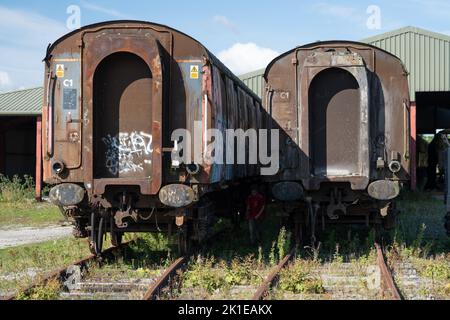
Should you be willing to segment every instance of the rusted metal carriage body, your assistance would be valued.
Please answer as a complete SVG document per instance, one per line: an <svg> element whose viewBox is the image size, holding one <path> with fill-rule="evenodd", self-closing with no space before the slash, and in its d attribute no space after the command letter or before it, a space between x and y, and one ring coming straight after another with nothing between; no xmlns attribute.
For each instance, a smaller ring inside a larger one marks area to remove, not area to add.
<svg viewBox="0 0 450 320"><path fill-rule="evenodd" d="M280 136L280 170L278 175L266 179L274 184L273 191L281 200L291 202L298 201L305 209L299 219L310 224L311 218L322 217L322 224L329 222L387 221L391 211L391 202L399 193L400 188L409 181L410 164L409 153L410 136L409 131L409 100L407 72L398 58L378 48L362 43L343 41L330 41L310 44L296 48L275 59L267 68L265 73L266 89L263 104L275 123L283 132Z"/></svg>
<svg viewBox="0 0 450 320"><path fill-rule="evenodd" d="M45 182L57 186L51 195L77 223L80 237L89 234L95 243L98 232L111 231L114 238L126 231L151 231L166 228L169 232L174 224L186 233L187 220L198 220L198 215L209 215L211 202L203 200L205 195L224 189L232 183L258 174L258 166L239 166L220 164L195 164L192 151L192 162L184 165L172 162L172 152L176 151L170 136L175 129L186 129L194 135L195 123L201 124L201 133L191 140L192 150L205 151L209 138L205 130L215 128L223 132L226 128L261 128L264 124L260 100L212 54L196 40L174 29L153 23L133 21L114 21L87 26L68 34L49 46L46 57L45 90L43 113L43 168ZM224 142L224 154L227 146Z"/></svg>

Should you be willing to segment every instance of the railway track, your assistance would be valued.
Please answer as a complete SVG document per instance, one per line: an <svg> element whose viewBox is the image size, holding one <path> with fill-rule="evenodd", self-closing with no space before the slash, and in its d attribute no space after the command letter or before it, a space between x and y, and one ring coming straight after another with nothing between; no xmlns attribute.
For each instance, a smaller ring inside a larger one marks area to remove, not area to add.
<svg viewBox="0 0 450 320"><path fill-rule="evenodd" d="M292 249L280 262L270 273L263 282L255 293L252 298L252 300L263 300L267 295L270 288L274 283L278 276L280 272L288 263L294 255L295 253L295 249Z"/></svg>
<svg viewBox="0 0 450 320"><path fill-rule="evenodd" d="M187 261L186 257L180 257L173 262L164 272L157 280L146 292L144 295L143 300L156 300L159 296L164 287L164 286L171 285L171 280L173 276L177 273L177 271L184 267L186 261Z"/></svg>
<svg viewBox="0 0 450 320"><path fill-rule="evenodd" d="M321 274L321 278L324 284L324 293L310 295L310 299L324 300L367 299L377 299L400 300L403 298L394 282L394 279L385 259L382 248L379 244L375 244L376 251L377 255L375 272L371 289L361 288L361 283L371 282L367 274L355 275L351 267L351 263L343 263L339 274L332 274L326 265L318 268L317 271ZM250 285L236 286L228 292L228 299L249 299L253 300L278 299L270 293L278 288L276 286L281 271L288 267L295 254L295 249L292 249L276 266L271 269L259 286L255 287ZM184 266L187 260L183 257L176 260L164 273L161 278L147 293L145 298L150 300L159 298L159 293L165 285L174 288L174 284L170 284L169 276L174 274L178 270ZM202 299L202 294L196 290L192 288L180 295L167 295L162 299ZM296 299L300 300L307 299L304 295L292 295L282 297L288 299ZM245 298L249 293L254 292L251 297ZM213 299L218 297L221 299L219 295L211 295ZM242 291L247 291L243 295Z"/></svg>
<svg viewBox="0 0 450 320"><path fill-rule="evenodd" d="M44 287L51 281L56 280L68 290L60 291L59 300L131 300L153 300L158 298L164 288L171 285L171 277L175 274L178 269L183 267L186 260L185 256L178 258L165 270L155 270L154 276L148 277L133 277L133 274L126 274L122 277L112 276L110 277L105 269L108 264L103 264L102 260L121 252L134 241L130 241L118 247L112 247L102 252L102 257L91 255L75 262L66 267L58 269L48 273L17 293L2 298L2 300L15 300L20 296L26 296L31 294L35 288ZM102 275L89 275L91 266L96 264L100 266L99 271ZM71 279L75 272L75 275L73 283Z"/></svg>
<svg viewBox="0 0 450 320"><path fill-rule="evenodd" d="M135 270L130 273L123 273L122 275L109 278L107 274L107 270L99 269L102 274L101 278L90 277L80 282L73 291L66 293L62 293L61 299L79 299L102 300L158 300L162 294L167 294L170 298L170 288L173 283L173 279L176 275L178 270L184 267L186 261L186 257L179 257L172 262L168 268L157 268L152 270L152 275L136 277L135 275L138 271ZM167 292L164 291L165 287L169 288Z"/></svg>
<svg viewBox="0 0 450 320"><path fill-rule="evenodd" d="M386 259L384 255L383 250L381 244L375 243L377 254L377 263L380 270L381 276L381 283L382 295L387 297L393 300L402 300L403 298L398 289L394 281L394 278L391 271L386 262Z"/></svg>
<svg viewBox="0 0 450 320"><path fill-rule="evenodd" d="M96 256L92 255L81 260L75 262L68 267L52 271L20 292L25 295L29 295L37 287L44 286L53 279L59 280L68 290L61 292L59 298L65 300L117 300L202 299L201 293L186 291L181 295L182 277L180 271L186 267L189 257L185 256L177 258L166 268L156 268L151 275L135 276L136 269L119 277L108 274L108 267L102 266L98 269L99 275L89 271L86 276L80 276L77 281L67 286L68 275L73 274L73 269L86 270L93 264L99 262ZM312 299L382 299L399 300L403 298L395 284L394 279L385 259L382 247L376 242L376 270L374 281L377 285L375 290L367 290L361 287L361 283L368 281L367 276L362 273L356 274L350 263L341 263L338 273L332 271L329 264L316 265L314 270L321 280L323 292L306 296L302 294L294 294L282 291L277 285L281 272L297 262L291 262L295 254L295 249L291 250L282 260L265 275L259 286L252 285L236 286L228 293L228 299L249 299L253 300L276 299L291 299L295 300ZM105 250L102 256L114 255L127 247L132 242L128 242L119 247L115 247ZM6 300L13 300L17 298L17 294L5 297Z"/></svg>
<svg viewBox="0 0 450 320"><path fill-rule="evenodd" d="M370 276L364 272L356 272L352 267L351 263L341 263L339 270L330 268L330 265L325 264L321 266L317 266L315 270L317 278L321 280L322 292L307 295L303 294L283 294L273 295L270 293L271 289L277 289L274 285L279 277L282 270L287 267L294 254L293 250L287 255L281 261L271 272L255 293L252 300L275 299L291 299L295 300L312 299L320 300L324 299L329 300L357 299L355 300L374 299L403 300L403 297L396 285L391 271L387 264L381 245L375 242L376 255L376 268L372 269L373 274Z"/></svg>
<svg viewBox="0 0 450 320"><path fill-rule="evenodd" d="M28 295L35 289L39 287L44 286L50 281L55 279L60 281L64 281L67 277L71 270L74 266L80 268L87 268L91 264L97 261L99 257L93 254L92 254L87 257L77 261L66 267L61 268L50 272L40 277L31 284L19 292L2 298L2 300L15 300L18 296L20 294ZM134 241L130 241L124 243L119 246L109 248L103 251L102 256L114 255L114 253L118 252L129 246Z"/></svg>

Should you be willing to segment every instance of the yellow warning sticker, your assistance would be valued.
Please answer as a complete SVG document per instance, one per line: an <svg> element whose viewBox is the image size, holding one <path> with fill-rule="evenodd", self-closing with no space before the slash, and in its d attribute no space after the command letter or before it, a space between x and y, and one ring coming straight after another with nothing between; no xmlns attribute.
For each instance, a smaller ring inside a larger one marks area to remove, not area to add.
<svg viewBox="0 0 450 320"><path fill-rule="evenodd" d="M63 78L64 76L64 65L62 64L57 64L56 67L56 76L59 78Z"/></svg>
<svg viewBox="0 0 450 320"><path fill-rule="evenodd" d="M190 78L193 79L198 79L199 77L199 66L197 65L191 65L190 68Z"/></svg>

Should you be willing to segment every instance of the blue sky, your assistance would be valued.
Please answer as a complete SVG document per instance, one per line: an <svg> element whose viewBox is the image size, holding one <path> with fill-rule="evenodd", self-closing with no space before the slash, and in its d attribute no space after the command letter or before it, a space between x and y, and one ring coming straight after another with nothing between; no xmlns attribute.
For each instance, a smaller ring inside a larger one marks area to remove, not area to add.
<svg viewBox="0 0 450 320"><path fill-rule="evenodd" d="M160 0L139 1L95 0L38 0L0 0L0 91L32 87L41 85L43 77L43 65L41 61L48 43L70 31L67 27L67 20L70 15L66 12L69 5L77 5L81 10L81 26L101 21L123 19L134 19L151 21L165 24L180 30L196 38L217 55L237 74L263 67L275 56L297 45L320 40L340 39L357 40L398 28L410 25L424 28L432 31L450 34L450 1L438 0L404 0L336 1L329 0L319 1L294 0L222 1L196 1ZM367 21L374 17L374 12L371 6L379 7L379 28L367 27Z"/></svg>

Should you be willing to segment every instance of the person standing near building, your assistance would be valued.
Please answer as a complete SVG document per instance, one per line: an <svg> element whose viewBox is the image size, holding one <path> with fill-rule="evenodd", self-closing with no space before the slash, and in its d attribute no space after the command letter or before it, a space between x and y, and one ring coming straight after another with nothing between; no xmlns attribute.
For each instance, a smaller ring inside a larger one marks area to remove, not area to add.
<svg viewBox="0 0 450 320"><path fill-rule="evenodd" d="M253 245L257 242L260 242L260 235L259 224L262 219L265 208L265 201L264 197L258 190L256 186L252 186L251 192L246 201L247 210L246 215L249 224L250 240Z"/></svg>

